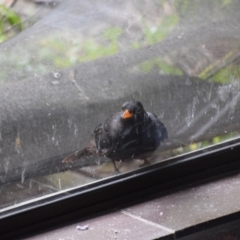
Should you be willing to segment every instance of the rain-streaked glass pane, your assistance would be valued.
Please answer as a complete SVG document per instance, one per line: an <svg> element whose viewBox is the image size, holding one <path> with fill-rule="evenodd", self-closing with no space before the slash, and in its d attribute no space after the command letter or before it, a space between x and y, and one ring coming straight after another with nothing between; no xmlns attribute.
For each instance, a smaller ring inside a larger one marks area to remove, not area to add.
<svg viewBox="0 0 240 240"><path fill-rule="evenodd" d="M99 149L95 149L95 155L88 154L77 161L63 163L62 160L70 154L88 145L94 129L111 115L120 111L124 102L134 99L142 103L145 110L155 114L166 127L168 136L146 161L150 164L168 160L173 157L213 145L239 136L239 118L240 102L239 97L240 79L240 3L236 0L191 1L183 0L124 0L120 1L110 0L105 1L97 0L88 1L68 0L61 0L52 5L52 1L34 1L23 8L33 12L32 16L17 35L0 44L0 207L2 212L16 204L90 183L116 174L112 160L97 153ZM137 152L133 151L132 158L127 161L115 161L117 169L122 173L143 167L144 159L136 159ZM24 15L23 9L13 9L21 19ZM35 14L36 7L40 7L42 14Z"/></svg>

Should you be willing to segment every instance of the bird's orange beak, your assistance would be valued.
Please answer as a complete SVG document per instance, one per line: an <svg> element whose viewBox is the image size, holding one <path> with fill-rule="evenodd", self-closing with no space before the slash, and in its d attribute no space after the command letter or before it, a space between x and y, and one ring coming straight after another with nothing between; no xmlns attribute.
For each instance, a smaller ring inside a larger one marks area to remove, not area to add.
<svg viewBox="0 0 240 240"><path fill-rule="evenodd" d="M130 110L125 110L125 111L122 116L123 119L129 118L133 117L133 114L128 111Z"/></svg>

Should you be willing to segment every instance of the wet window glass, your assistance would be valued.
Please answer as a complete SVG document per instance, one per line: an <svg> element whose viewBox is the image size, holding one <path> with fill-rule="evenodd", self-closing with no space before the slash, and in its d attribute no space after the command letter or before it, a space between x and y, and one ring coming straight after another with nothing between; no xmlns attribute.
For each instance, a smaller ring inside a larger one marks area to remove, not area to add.
<svg viewBox="0 0 240 240"><path fill-rule="evenodd" d="M176 156L201 149L239 136L239 99L240 11L240 1L228 0L201 1L173 0L146 1L130 0L119 1L109 0L105 1L97 0L89 1L60 1L18 1L6 1L0 4L0 177L0 204L1 212L17 204L90 183L170 159Z"/></svg>

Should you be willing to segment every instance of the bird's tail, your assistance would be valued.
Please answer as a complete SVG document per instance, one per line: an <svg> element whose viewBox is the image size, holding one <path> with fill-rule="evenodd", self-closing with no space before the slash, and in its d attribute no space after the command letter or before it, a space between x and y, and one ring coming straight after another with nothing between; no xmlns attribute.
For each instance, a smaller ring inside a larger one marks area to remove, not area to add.
<svg viewBox="0 0 240 240"><path fill-rule="evenodd" d="M80 150L79 150L68 156L62 160L63 163L72 162L78 160L82 159L81 158L86 156L89 155L89 151L85 148L84 148Z"/></svg>

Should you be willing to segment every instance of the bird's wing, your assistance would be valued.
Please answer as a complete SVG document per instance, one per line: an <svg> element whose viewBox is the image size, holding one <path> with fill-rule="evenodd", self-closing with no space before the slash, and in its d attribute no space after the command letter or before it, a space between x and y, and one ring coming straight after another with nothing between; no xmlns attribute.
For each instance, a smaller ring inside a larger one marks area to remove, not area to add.
<svg viewBox="0 0 240 240"><path fill-rule="evenodd" d="M148 116L151 120L151 124L147 124L148 128L152 127L152 125L156 125L157 126L156 130L157 129L158 134L161 141L161 142L165 140L166 139L168 139L168 135L167 130L164 124L160 121L159 117L158 117L154 114L147 112Z"/></svg>

